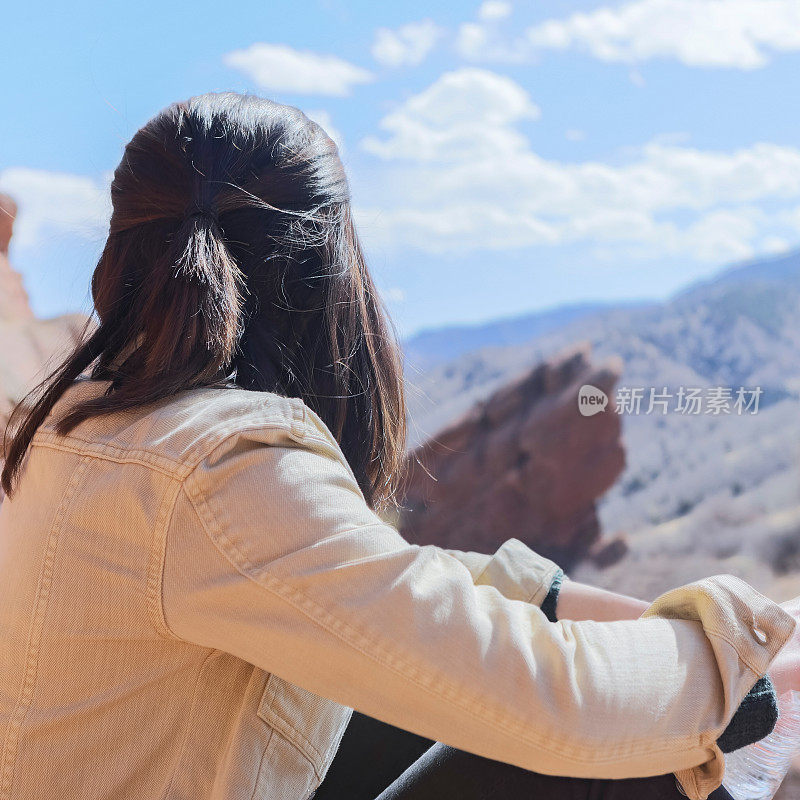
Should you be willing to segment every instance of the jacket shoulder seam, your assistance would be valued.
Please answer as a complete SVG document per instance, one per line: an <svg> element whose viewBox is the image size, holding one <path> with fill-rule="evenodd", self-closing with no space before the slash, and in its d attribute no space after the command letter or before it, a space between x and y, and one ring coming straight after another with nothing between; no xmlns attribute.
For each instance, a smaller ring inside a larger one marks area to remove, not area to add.
<svg viewBox="0 0 800 800"><path fill-rule="evenodd" d="M176 467L181 465L181 462L172 461L153 452L136 448L127 449L107 443L102 444L72 437L64 437L48 431L38 431L30 445L68 452L85 457L92 457L118 463L136 463L171 477L176 477Z"/></svg>
<svg viewBox="0 0 800 800"><path fill-rule="evenodd" d="M183 480L209 455L220 445L233 435L259 430L277 430L286 432L296 441L315 441L319 438L306 433L304 420L295 418L291 423L283 421L263 421L246 425L240 425L235 421L219 429L198 443L194 452L186 460L170 459L148 449L123 447L110 443L98 443L72 436L65 437L49 431L37 431L31 445L44 447L73 453L77 455L98 458L119 463L137 463L169 476Z"/></svg>

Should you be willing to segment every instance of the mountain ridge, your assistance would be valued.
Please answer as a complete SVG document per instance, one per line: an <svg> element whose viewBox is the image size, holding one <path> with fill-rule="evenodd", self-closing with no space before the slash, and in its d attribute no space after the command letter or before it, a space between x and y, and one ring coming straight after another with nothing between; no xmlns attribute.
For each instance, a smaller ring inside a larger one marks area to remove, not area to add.
<svg viewBox="0 0 800 800"><path fill-rule="evenodd" d="M535 311L525 312L506 317L497 317L475 323L451 324L425 328L402 340L403 349L415 365L424 366L460 355L483 346L509 346L521 343L556 330L561 326L606 312L632 310L644 311L671 303L688 300L697 293L716 287L726 287L757 282L773 284L792 279L800 285L800 247L784 253L753 258L726 265L708 278L693 281L663 299L611 300L561 304ZM458 338L458 343L449 346L442 341L449 337ZM483 334L482 342L475 341Z"/></svg>

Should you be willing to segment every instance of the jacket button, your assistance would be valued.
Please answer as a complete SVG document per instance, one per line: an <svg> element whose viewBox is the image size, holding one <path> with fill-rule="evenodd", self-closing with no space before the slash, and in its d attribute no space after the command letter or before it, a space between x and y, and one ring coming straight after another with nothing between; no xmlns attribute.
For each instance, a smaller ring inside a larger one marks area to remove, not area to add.
<svg viewBox="0 0 800 800"><path fill-rule="evenodd" d="M754 637L760 644L764 645L767 643L768 639L767 635L764 631L757 627L753 627L752 632Z"/></svg>

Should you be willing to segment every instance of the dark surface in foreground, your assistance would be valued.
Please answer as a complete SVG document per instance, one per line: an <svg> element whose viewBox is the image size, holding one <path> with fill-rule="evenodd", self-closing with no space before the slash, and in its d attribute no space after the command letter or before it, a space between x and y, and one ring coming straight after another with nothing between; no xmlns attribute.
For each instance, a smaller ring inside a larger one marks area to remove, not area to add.
<svg viewBox="0 0 800 800"><path fill-rule="evenodd" d="M586 800L679 800L684 796L678 789L673 775L612 781L545 776L438 744L362 715L355 713L325 780L314 796L314 800L450 800ZM712 794L708 800L732 800L723 788Z"/></svg>

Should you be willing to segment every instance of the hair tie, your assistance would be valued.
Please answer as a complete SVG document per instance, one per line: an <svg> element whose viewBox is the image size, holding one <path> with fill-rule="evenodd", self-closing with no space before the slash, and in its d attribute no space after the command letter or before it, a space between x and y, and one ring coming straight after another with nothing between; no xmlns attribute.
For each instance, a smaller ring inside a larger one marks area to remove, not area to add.
<svg viewBox="0 0 800 800"><path fill-rule="evenodd" d="M187 220L193 217L205 217L214 222L214 223L218 223L218 219L216 214L211 208L195 204L188 208L183 219Z"/></svg>

